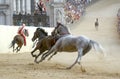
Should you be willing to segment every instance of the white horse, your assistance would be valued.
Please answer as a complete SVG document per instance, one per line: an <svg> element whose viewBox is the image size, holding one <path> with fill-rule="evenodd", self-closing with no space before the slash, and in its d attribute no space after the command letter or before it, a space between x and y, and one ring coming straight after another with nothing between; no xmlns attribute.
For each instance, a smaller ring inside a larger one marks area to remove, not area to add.
<svg viewBox="0 0 120 79"><path fill-rule="evenodd" d="M40 61L38 62L42 62L45 58L51 54L52 54L49 59L51 59L53 55L54 56L56 54L58 53L56 52L64 52L62 51L67 52L74 52L78 51L78 55L76 60L72 65L67 68L67 69L71 69L76 63L80 64L81 57L83 56L90 51L93 46L94 48L95 49L100 52L103 53L103 49L101 45L93 40L90 39L85 36L74 36L70 34L70 33L66 27L60 23L58 23L56 28L54 30L52 34L55 35L60 35L60 37L55 44L47 53L43 54ZM82 71L84 71L86 70L83 70L82 65L81 66ZM62 35L63 34L65 35Z"/></svg>
<svg viewBox="0 0 120 79"><path fill-rule="evenodd" d="M78 51L78 55L76 60L72 65L67 68L67 69L71 69L76 63L80 64L81 57L84 55L88 52L89 52L92 47L93 47L98 51L102 53L103 53L103 49L101 45L98 43L92 40L91 40L85 36L77 36L67 35L65 36L60 38L55 44L47 53L42 56L40 61L44 60L45 58L51 54L52 54L50 58L48 59L51 59L53 55L57 54L53 52L63 52L61 51L69 52L73 52ZM82 64L81 67L82 71L84 71L82 68Z"/></svg>

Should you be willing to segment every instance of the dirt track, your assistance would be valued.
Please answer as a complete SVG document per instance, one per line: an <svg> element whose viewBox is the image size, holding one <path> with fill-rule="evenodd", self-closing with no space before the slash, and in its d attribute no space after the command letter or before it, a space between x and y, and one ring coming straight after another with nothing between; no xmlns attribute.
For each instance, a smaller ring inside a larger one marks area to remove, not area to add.
<svg viewBox="0 0 120 79"><path fill-rule="evenodd" d="M101 0L93 5L91 5L88 9L87 7L87 12L85 16L81 19L81 21L76 23L71 26L70 27L71 33L74 35L84 35L92 39L97 41L97 42L101 43L104 48L107 55L105 58L100 58L96 53L94 49L93 49L86 55L82 58L82 64L86 70L86 72L85 73L81 72L80 67L81 66L77 65L73 68L70 70L66 70L65 68L72 64L74 61L76 57L77 53L60 53L53 57L54 58L50 61L45 61L39 64L35 64L33 60L34 60L31 56L30 52L21 53L15 54L0 54L0 79L120 79L120 51L120 39L117 33L116 28L117 21L116 19L116 15L117 11L120 6L120 0L107 0ZM99 22L100 24L99 29L100 30L96 31L94 25L95 18L99 18Z"/></svg>

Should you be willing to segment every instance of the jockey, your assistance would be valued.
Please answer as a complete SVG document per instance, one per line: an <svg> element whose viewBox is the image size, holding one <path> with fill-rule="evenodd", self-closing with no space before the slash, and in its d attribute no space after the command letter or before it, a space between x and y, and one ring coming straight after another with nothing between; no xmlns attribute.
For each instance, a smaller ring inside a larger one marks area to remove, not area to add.
<svg viewBox="0 0 120 79"><path fill-rule="evenodd" d="M21 26L18 30L18 34L22 36L24 39L24 46L26 46L26 38L24 34L24 30L25 24L23 24L22 27Z"/></svg>

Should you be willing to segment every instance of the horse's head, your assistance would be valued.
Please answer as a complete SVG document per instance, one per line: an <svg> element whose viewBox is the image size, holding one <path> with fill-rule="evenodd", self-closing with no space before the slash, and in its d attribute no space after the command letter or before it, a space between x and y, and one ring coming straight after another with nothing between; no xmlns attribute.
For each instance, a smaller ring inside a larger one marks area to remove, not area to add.
<svg viewBox="0 0 120 79"><path fill-rule="evenodd" d="M29 34L29 33L27 29L24 29L24 33L26 37L27 36L28 38Z"/></svg>
<svg viewBox="0 0 120 79"><path fill-rule="evenodd" d="M57 22L57 27L55 27L55 29L51 32L52 36L54 36L58 34L61 35L70 34L67 27L62 24Z"/></svg>
<svg viewBox="0 0 120 79"><path fill-rule="evenodd" d="M32 41L34 41L38 38L43 38L43 37L48 35L47 32L43 31L45 30L41 28L37 28L35 32L34 33L33 38L32 36Z"/></svg>

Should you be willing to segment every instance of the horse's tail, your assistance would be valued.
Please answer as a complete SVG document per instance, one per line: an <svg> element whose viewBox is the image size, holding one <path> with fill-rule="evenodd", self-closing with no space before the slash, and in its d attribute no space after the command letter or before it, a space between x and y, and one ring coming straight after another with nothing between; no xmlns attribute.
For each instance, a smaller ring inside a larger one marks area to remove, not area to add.
<svg viewBox="0 0 120 79"><path fill-rule="evenodd" d="M10 48L14 46L16 42L15 38L14 41L13 39L9 47Z"/></svg>
<svg viewBox="0 0 120 79"><path fill-rule="evenodd" d="M90 44L94 47L95 50L101 53L105 56L106 55L102 46L98 43L96 41L90 40Z"/></svg>

